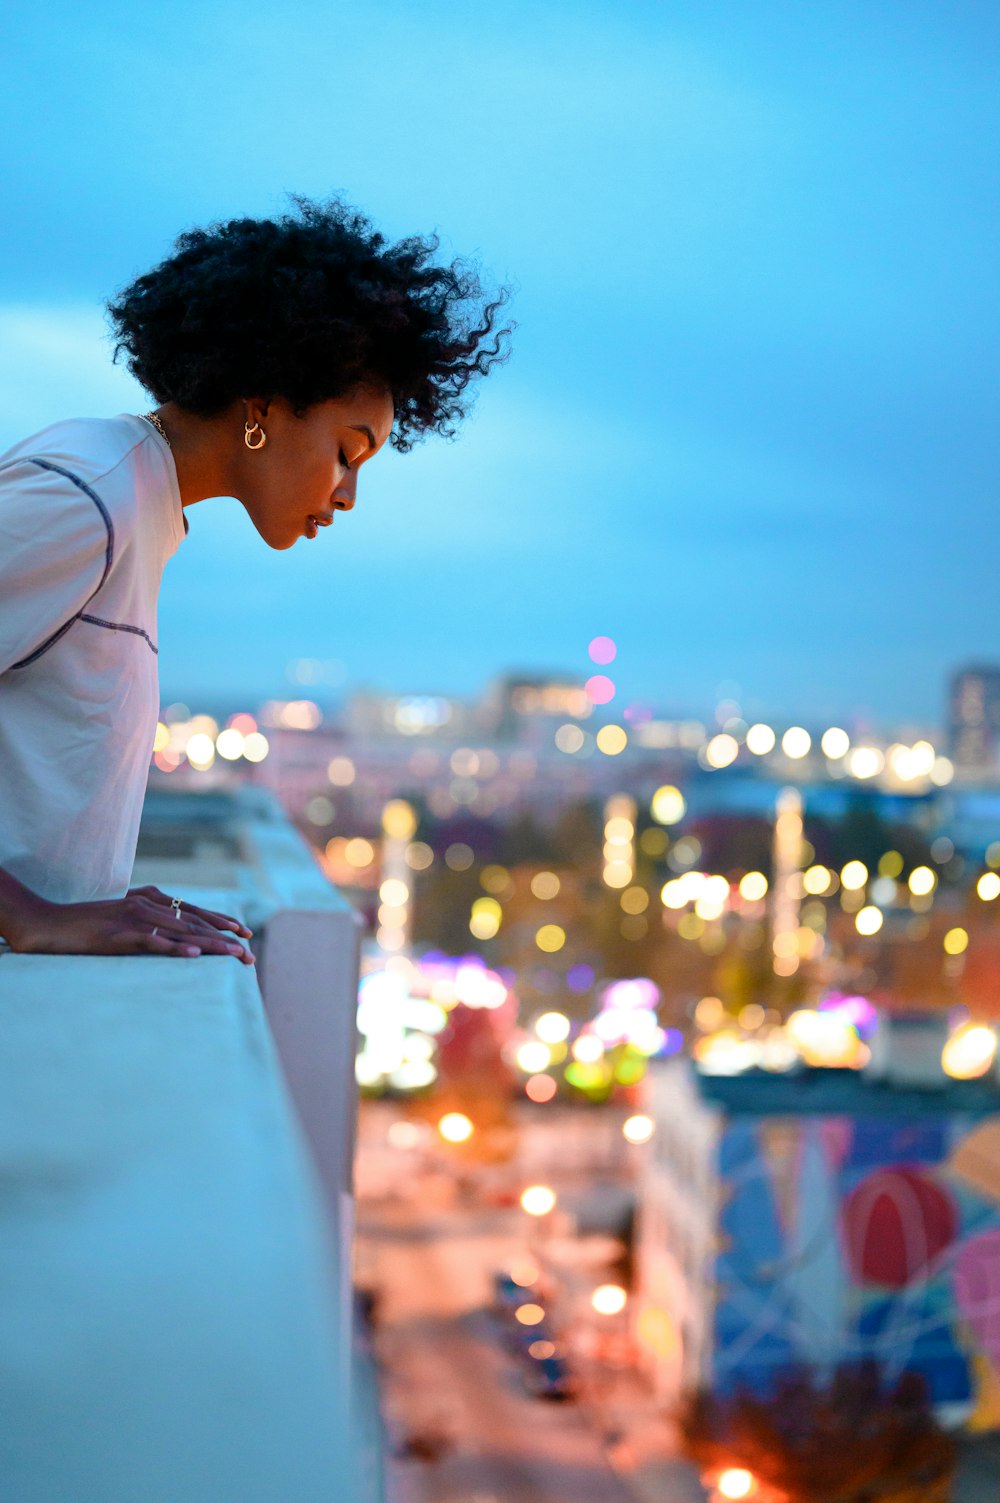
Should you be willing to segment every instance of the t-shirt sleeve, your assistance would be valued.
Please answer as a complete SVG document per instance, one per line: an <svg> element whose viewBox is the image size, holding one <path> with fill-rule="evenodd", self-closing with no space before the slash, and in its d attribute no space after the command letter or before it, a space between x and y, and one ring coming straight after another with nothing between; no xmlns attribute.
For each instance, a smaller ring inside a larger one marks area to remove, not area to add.
<svg viewBox="0 0 1000 1503"><path fill-rule="evenodd" d="M8 463L0 472L0 674L31 657L65 629L84 608L103 581L113 553L113 535L110 520L98 500L65 475L25 460Z"/></svg>

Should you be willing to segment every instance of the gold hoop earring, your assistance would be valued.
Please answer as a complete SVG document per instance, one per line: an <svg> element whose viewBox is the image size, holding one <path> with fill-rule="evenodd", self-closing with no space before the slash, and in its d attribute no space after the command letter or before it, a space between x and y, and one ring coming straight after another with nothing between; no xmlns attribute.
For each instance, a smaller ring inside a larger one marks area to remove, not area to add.
<svg viewBox="0 0 1000 1503"><path fill-rule="evenodd" d="M267 441L267 437L265 432L256 421L252 425L248 420L245 424L245 431L244 440L247 448L255 451L263 448ZM259 442L251 442L253 435L259 432Z"/></svg>

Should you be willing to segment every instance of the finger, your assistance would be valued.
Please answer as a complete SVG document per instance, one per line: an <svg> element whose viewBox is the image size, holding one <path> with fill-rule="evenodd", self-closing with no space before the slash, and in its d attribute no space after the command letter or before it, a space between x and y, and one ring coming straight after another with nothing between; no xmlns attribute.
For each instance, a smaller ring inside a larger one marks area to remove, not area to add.
<svg viewBox="0 0 1000 1503"><path fill-rule="evenodd" d="M137 937L137 950L157 954L179 956L187 958L194 958L200 956L202 952L197 945L177 941L162 932Z"/></svg>
<svg viewBox="0 0 1000 1503"><path fill-rule="evenodd" d="M183 935L187 934L202 935L215 938L221 934L219 928L201 917L199 911L186 907L179 915L170 907L164 907L152 902L143 902L133 908L133 914L143 922L166 931Z"/></svg>
<svg viewBox="0 0 1000 1503"><path fill-rule="evenodd" d="M212 910L208 910L191 903L183 902L181 906L181 914L196 916L215 928L230 930L242 934L246 937L250 937L252 931L240 921L230 916Z"/></svg>
<svg viewBox="0 0 1000 1503"><path fill-rule="evenodd" d="M210 955L231 956L251 965L255 963L253 955L239 942L226 939L215 931L205 935L187 935L159 924L155 933L147 930L136 936L138 947L155 953L178 954L189 956Z"/></svg>

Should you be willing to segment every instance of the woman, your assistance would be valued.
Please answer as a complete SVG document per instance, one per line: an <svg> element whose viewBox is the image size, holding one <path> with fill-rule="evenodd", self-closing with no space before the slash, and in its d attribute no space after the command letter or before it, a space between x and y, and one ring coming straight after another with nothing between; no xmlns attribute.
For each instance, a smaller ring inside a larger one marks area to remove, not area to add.
<svg viewBox="0 0 1000 1503"><path fill-rule="evenodd" d="M312 538L355 504L359 470L389 441L402 452L427 431L451 434L464 411L467 384L505 356L495 319L507 293L487 301L475 273L461 263L433 264L437 241L412 237L392 246L347 205L295 199L295 211L277 220L239 219L182 235L172 256L128 287L109 307L119 353L159 405L148 414L59 422L0 456L0 935L15 952L73 953L252 956L241 942L250 932L235 919L171 899L154 887L128 890L159 702L156 663L156 601L163 567L188 531L184 509L212 496L236 496L268 546L280 550Z"/></svg>

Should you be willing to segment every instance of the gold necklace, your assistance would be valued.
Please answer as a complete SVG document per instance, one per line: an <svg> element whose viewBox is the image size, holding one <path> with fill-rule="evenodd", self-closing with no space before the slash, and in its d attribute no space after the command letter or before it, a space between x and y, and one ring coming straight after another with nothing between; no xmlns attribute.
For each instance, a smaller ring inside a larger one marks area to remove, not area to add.
<svg viewBox="0 0 1000 1503"><path fill-rule="evenodd" d="M168 448L173 448L159 416L154 410L140 415L141 417L152 425L167 444Z"/></svg>

